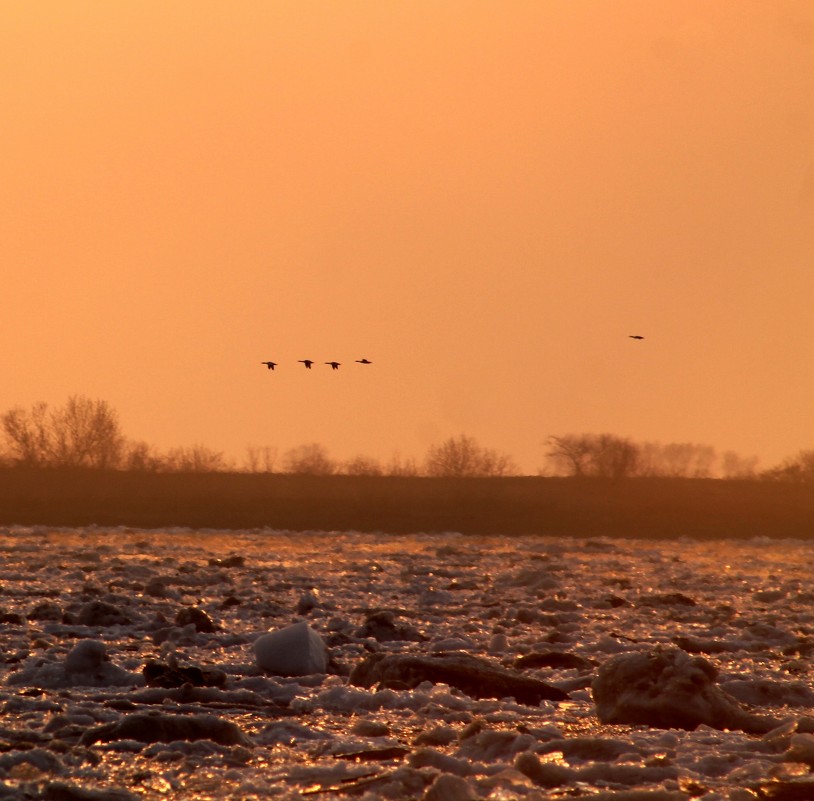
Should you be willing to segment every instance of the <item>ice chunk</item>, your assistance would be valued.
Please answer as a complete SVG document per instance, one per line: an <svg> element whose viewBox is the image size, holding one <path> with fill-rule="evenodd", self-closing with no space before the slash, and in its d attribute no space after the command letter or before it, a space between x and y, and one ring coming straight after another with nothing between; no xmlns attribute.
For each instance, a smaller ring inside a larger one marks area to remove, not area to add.
<svg viewBox="0 0 814 801"><path fill-rule="evenodd" d="M10 676L7 680L8 685L34 685L47 688L61 688L87 686L93 687L143 685L143 679L139 674L131 673L113 664L109 659L104 643L89 638L78 642L66 656L64 662L52 662L36 663Z"/></svg>
<svg viewBox="0 0 814 801"><path fill-rule="evenodd" d="M265 725L264 729L255 736L255 742L269 746L277 744L292 745L299 741L330 739L331 735L320 729L299 724L292 721L280 721Z"/></svg>
<svg viewBox="0 0 814 801"><path fill-rule="evenodd" d="M257 663L262 670L272 674L288 676L302 676L326 672L329 658L327 648L321 636L304 621L302 621L260 636L253 644Z"/></svg>
<svg viewBox="0 0 814 801"><path fill-rule="evenodd" d="M65 657L64 665L66 673L81 673L92 672L103 667L104 663L108 661L105 644L98 640L86 639L77 643Z"/></svg>
<svg viewBox="0 0 814 801"><path fill-rule="evenodd" d="M426 680L436 684L442 683L456 688L474 698L496 698L513 697L520 703L537 706L542 700L560 701L569 698L566 693L551 685L462 652L437 655L407 654L373 654L354 667L349 679L351 684L369 688L380 682L382 687L414 688Z"/></svg>
<svg viewBox="0 0 814 801"><path fill-rule="evenodd" d="M725 682L720 685L731 695L741 702L752 705L771 706L814 707L814 693L804 684L800 682L780 682L767 679L753 678L755 679L735 679Z"/></svg>
<svg viewBox="0 0 814 801"><path fill-rule="evenodd" d="M97 627L106 627L118 625L128 625L133 622L130 616L117 606L100 600L93 600L83 605L77 614L77 622L81 625Z"/></svg>
<svg viewBox="0 0 814 801"><path fill-rule="evenodd" d="M592 683L592 692L600 722L616 724L643 724L663 728L677 728L691 730L702 724L718 729L739 729L753 733L764 733L778 724L777 720L752 714L740 707L736 701L715 684L717 669L703 657L692 657L680 649L658 647L648 651L631 652L614 656L602 665Z"/></svg>
<svg viewBox="0 0 814 801"><path fill-rule="evenodd" d="M118 740L133 740L146 743L205 740L225 745L251 745L251 742L235 724L227 720L208 714L175 715L158 712L127 714L116 722L95 727L85 732L81 738L82 744L89 745L99 742L108 742Z"/></svg>
<svg viewBox="0 0 814 801"><path fill-rule="evenodd" d="M466 779L447 773L440 774L423 796L423 801L476 801L481 797Z"/></svg>

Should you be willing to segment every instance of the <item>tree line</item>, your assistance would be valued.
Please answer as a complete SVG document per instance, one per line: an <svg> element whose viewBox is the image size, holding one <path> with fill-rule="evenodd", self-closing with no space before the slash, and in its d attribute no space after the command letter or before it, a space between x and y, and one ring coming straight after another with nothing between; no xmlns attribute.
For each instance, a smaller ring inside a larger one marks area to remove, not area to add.
<svg viewBox="0 0 814 801"><path fill-rule="evenodd" d="M386 462L362 454L344 462L332 458L325 447L318 443L308 443L281 452L273 446L248 446L243 460L239 462L202 444L171 448L163 451L144 441L128 439L123 433L117 413L107 402L78 395L69 397L63 406L51 407L45 402L36 403L29 408L15 407L0 415L0 464L32 468L78 468L112 470L164 472L236 472L323 475L344 474L348 475L439 476L453 477L518 475L518 469L509 456L479 445L473 438L462 435L430 447L422 461L396 453Z"/></svg>
<svg viewBox="0 0 814 801"><path fill-rule="evenodd" d="M521 473L510 455L480 445L474 438L460 433L430 446L421 460L394 454L387 462L363 454L344 461L332 458L324 445L310 442L281 452L273 446L248 446L241 462L201 444L160 450L144 441L128 439L123 433L116 411L105 401L75 395L59 408L40 402L27 409L17 406L0 415L0 463L6 466L164 472L222 472L281 473L299 475L418 476L451 478L516 476ZM769 470L757 471L757 457L743 457L731 451L720 454L712 446L689 443L641 443L612 434L567 434L548 437L539 475L621 479L637 477L756 479L814 483L814 450L804 450Z"/></svg>

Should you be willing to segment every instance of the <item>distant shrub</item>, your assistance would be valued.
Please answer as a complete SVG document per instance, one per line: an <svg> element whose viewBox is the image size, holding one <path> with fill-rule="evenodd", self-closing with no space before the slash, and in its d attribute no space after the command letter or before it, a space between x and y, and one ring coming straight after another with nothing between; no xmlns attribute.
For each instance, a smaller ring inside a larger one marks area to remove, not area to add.
<svg viewBox="0 0 814 801"><path fill-rule="evenodd" d="M307 475L330 475L337 472L338 464L329 456L326 447L318 443L311 443L298 446L287 451L283 458L283 471L290 474Z"/></svg>
<svg viewBox="0 0 814 801"><path fill-rule="evenodd" d="M635 474L642 476L653 476L677 478L707 478L712 476L717 459L716 449L712 446L694 443L661 443L647 442L636 446L638 450L638 462Z"/></svg>
<svg viewBox="0 0 814 801"><path fill-rule="evenodd" d="M278 448L269 446L247 446L243 467L243 471L251 473L274 473L278 455Z"/></svg>
<svg viewBox="0 0 814 801"><path fill-rule="evenodd" d="M384 467L384 474L389 476L400 477L415 477L421 475L421 470L413 457L403 457L397 452L391 456L389 461Z"/></svg>
<svg viewBox="0 0 814 801"><path fill-rule="evenodd" d="M722 457L720 473L721 477L725 479L753 479L757 477L757 467L759 460L757 456L744 457L733 451L726 451Z"/></svg>
<svg viewBox="0 0 814 801"><path fill-rule="evenodd" d="M428 477L490 477L516 475L517 469L511 457L481 446L473 438L463 435L452 437L439 444L430 447L425 458L425 472Z"/></svg>
<svg viewBox="0 0 814 801"><path fill-rule="evenodd" d="M156 472L165 468L164 458L155 447L143 441L129 441L125 446L120 466L124 470L142 472Z"/></svg>
<svg viewBox="0 0 814 801"><path fill-rule="evenodd" d="M234 470L234 464L224 456L223 452L217 452L199 443L191 446L171 448L162 459L160 469L167 472L190 473L223 472Z"/></svg>
<svg viewBox="0 0 814 801"><path fill-rule="evenodd" d="M683 443L635 442L627 438L606 434L571 434L548 437L549 449L546 456L551 473L557 475L608 478L642 477L685 478L709 478L717 476L742 479L755 476L755 469L758 461L756 457L743 457L731 451L726 452L720 460L714 446L687 442Z"/></svg>
<svg viewBox="0 0 814 801"><path fill-rule="evenodd" d="M780 481L799 483L814 483L814 449L800 451L796 456L787 458L779 465L760 474L761 478L765 480Z"/></svg>
<svg viewBox="0 0 814 801"><path fill-rule="evenodd" d="M352 476L379 476L383 475L384 471L379 461L372 457L359 455L341 465L340 472Z"/></svg>

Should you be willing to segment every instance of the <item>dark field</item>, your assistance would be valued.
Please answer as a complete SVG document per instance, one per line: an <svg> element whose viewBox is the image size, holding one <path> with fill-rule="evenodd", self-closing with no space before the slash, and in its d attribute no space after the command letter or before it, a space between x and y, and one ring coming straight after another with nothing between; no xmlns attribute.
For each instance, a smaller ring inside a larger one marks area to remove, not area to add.
<svg viewBox="0 0 814 801"><path fill-rule="evenodd" d="M406 533L455 531L467 534L530 534L587 536L677 537L770 537L807 538L814 534L814 488L803 484L697 479L641 479L611 480L528 477L473 479L274 475L225 473L173 474L15 469L0 469L0 525L102 526L228 528L271 528L275 529Z"/></svg>

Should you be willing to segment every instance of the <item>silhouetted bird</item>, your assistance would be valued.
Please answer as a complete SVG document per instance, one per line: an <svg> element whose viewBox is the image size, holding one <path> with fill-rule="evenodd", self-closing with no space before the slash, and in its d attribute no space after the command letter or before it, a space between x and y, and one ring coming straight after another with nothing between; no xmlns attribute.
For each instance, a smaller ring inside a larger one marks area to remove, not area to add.
<svg viewBox="0 0 814 801"><path fill-rule="evenodd" d="M365 358L358 360L354 360L358 363L363 364L371 364L372 362Z"/></svg>
<svg viewBox="0 0 814 801"><path fill-rule="evenodd" d="M275 366L278 364L272 361L265 361L261 364L265 364L269 370L274 370Z"/></svg>
<svg viewBox="0 0 814 801"><path fill-rule="evenodd" d="M644 338L643 336L639 335L629 335L629 339L630 338L638 340L643 340Z"/></svg>
<svg viewBox="0 0 814 801"><path fill-rule="evenodd" d="M335 361L331 361L329 362L325 362L326 365L330 365L332 368L332 370L337 370L341 363Z"/></svg>
<svg viewBox="0 0 814 801"><path fill-rule="evenodd" d="M298 360L298 362L302 363L305 365L306 369L311 369L312 365L314 362L312 360L306 359L304 360Z"/></svg>

